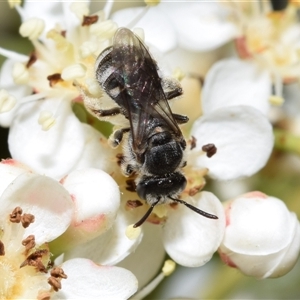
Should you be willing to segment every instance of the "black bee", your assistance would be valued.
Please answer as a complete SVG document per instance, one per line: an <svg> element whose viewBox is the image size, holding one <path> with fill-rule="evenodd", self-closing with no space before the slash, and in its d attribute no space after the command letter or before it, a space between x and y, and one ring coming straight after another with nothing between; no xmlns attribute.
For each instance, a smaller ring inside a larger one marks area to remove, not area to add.
<svg viewBox="0 0 300 300"><path fill-rule="evenodd" d="M155 205L167 203L174 201L185 205L196 212L208 218L217 219L215 215L209 214L177 198L184 189L187 182L181 170L186 164L184 157L184 152L186 144L178 125L188 121L188 117L172 113L167 101L182 95L182 89L177 81L161 78L158 73L158 67L141 40L131 31L125 28L119 28L113 39L113 45L102 52L96 60L96 78L102 88L117 105L111 109L93 110L93 113L99 117L103 117L123 114L129 122L128 126L117 130L111 135L112 143L115 147L122 141L123 135L128 139L125 143L122 164L122 169L125 176L129 176L134 173L137 175L136 182L136 191L140 198L144 199L151 206L143 218L133 226L138 227L145 221L152 211Z"/></svg>

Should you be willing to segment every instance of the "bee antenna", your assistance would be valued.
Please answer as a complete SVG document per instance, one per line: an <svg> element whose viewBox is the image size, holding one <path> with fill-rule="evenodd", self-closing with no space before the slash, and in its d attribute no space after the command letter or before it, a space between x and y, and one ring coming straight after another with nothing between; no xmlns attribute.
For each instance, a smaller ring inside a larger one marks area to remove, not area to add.
<svg viewBox="0 0 300 300"><path fill-rule="evenodd" d="M210 214L206 212L201 210L194 206L180 199L176 199L169 196L168 196L170 199L178 203L183 204L187 207L199 214L207 218L214 219L218 219L218 217L212 214Z"/></svg>
<svg viewBox="0 0 300 300"><path fill-rule="evenodd" d="M161 200L159 199L154 203L153 203L143 217L137 222L132 226L135 228L136 228L140 226L144 223L151 213L153 209L158 203Z"/></svg>

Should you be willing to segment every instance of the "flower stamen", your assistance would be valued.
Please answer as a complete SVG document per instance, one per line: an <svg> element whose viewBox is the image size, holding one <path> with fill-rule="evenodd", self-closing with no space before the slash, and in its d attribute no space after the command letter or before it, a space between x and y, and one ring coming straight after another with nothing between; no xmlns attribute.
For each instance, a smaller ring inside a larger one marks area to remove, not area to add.
<svg viewBox="0 0 300 300"><path fill-rule="evenodd" d="M5 254L5 249L4 245L2 241L0 241L0 256L4 256Z"/></svg>
<svg viewBox="0 0 300 300"><path fill-rule="evenodd" d="M12 212L10 215L10 222L15 223L20 223L23 210L22 212L22 209L20 207L16 207Z"/></svg>
<svg viewBox="0 0 300 300"><path fill-rule="evenodd" d="M45 273L47 273L47 270L45 266L43 265L42 260L43 256L48 254L48 250L44 249L40 249L42 250L38 250L28 256L24 262L20 265L20 268L27 266L31 266L35 267L36 270Z"/></svg>
<svg viewBox="0 0 300 300"><path fill-rule="evenodd" d="M50 87L52 87L59 82L63 81L62 77L61 79L61 74L59 73L54 73L54 74L47 76L47 79L49 82Z"/></svg>
<svg viewBox="0 0 300 300"><path fill-rule="evenodd" d="M83 16L83 19L82 26L89 26L97 22L99 18L99 16L97 15L93 15L91 16Z"/></svg>
<svg viewBox="0 0 300 300"><path fill-rule="evenodd" d="M29 38L30 40L34 40L38 39L44 30L45 26L45 22L41 19L37 18L32 18L22 23L22 25L20 27L19 32L21 36Z"/></svg>
<svg viewBox="0 0 300 300"><path fill-rule="evenodd" d="M55 123L55 119L52 112L48 111L41 111L38 119L38 123L42 126L42 130L46 131L50 129Z"/></svg>
<svg viewBox="0 0 300 300"><path fill-rule="evenodd" d="M9 94L6 90L2 89L0 91L0 113L7 112L11 110L15 105L17 101L16 102L16 98Z"/></svg>
<svg viewBox="0 0 300 300"><path fill-rule="evenodd" d="M206 152L207 157L209 158L213 156L217 151L217 149L215 145L211 143L209 144L203 145L202 148L203 151Z"/></svg>
<svg viewBox="0 0 300 300"><path fill-rule="evenodd" d="M51 275L48 279L48 282L56 292L60 289L61 289L61 279L65 278L66 280L67 276L64 272L62 268L58 267L56 267L51 271Z"/></svg>
<svg viewBox="0 0 300 300"><path fill-rule="evenodd" d="M29 68L37 61L37 57L35 53L36 52L32 52L29 57L29 59L27 63L26 62L26 67Z"/></svg>
<svg viewBox="0 0 300 300"><path fill-rule="evenodd" d="M27 238L22 241L22 245L25 246L26 251L28 251L34 248L36 244L35 241L35 236L33 235L29 235Z"/></svg>
<svg viewBox="0 0 300 300"><path fill-rule="evenodd" d="M26 213L22 215L21 218L21 222L23 227L26 228L32 223L33 223L35 219L34 215L30 214L26 214Z"/></svg>

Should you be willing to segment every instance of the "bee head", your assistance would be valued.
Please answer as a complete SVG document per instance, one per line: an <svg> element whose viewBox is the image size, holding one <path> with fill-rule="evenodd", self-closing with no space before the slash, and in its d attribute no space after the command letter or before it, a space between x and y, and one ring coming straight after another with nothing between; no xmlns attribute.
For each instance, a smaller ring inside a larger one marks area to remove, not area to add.
<svg viewBox="0 0 300 300"><path fill-rule="evenodd" d="M157 199L165 199L179 194L183 191L185 187L187 182L185 177L179 172L176 172L168 174L164 176L155 177L157 176L143 176L137 185L137 190L138 196L142 199L146 200L149 205L151 205L159 200ZM162 200L159 202L163 203L166 201Z"/></svg>

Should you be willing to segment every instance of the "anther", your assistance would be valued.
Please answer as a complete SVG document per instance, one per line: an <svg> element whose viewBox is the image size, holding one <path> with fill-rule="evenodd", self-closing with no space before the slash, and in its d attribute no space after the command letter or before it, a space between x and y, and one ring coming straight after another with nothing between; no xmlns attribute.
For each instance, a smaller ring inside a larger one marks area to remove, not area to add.
<svg viewBox="0 0 300 300"><path fill-rule="evenodd" d="M16 62L13 67L12 74L13 79L16 84L26 84L29 80L29 73L28 69L25 64L24 64L20 62Z"/></svg>
<svg viewBox="0 0 300 300"><path fill-rule="evenodd" d="M23 227L26 228L32 223L33 223L35 219L34 215L30 214L23 214L21 217L21 222Z"/></svg>
<svg viewBox="0 0 300 300"><path fill-rule="evenodd" d="M143 205L141 201L139 200L128 200L126 203L126 207L132 209L132 208L136 208L141 206Z"/></svg>
<svg viewBox="0 0 300 300"><path fill-rule="evenodd" d="M48 253L48 250L44 249L40 249L42 250L38 250L28 256L24 262L20 265L20 268L27 266L31 266L35 267L36 270L45 273L47 273L47 269L46 268L43 264L42 261L42 257Z"/></svg>
<svg viewBox="0 0 300 300"><path fill-rule="evenodd" d="M2 241L0 241L0 256L4 256L5 254L5 249L4 245Z"/></svg>
<svg viewBox="0 0 300 300"><path fill-rule="evenodd" d="M88 26L93 24L97 22L99 18L98 15L93 15L91 16L83 16L83 19L82 26Z"/></svg>
<svg viewBox="0 0 300 300"><path fill-rule="evenodd" d="M26 251L27 251L35 247L36 243L35 242L35 236L33 235L29 235L27 238L22 241L22 245L25 246Z"/></svg>
<svg viewBox="0 0 300 300"><path fill-rule="evenodd" d="M37 298L37 300L50 300L51 298L51 293L48 291L39 291Z"/></svg>
<svg viewBox="0 0 300 300"><path fill-rule="evenodd" d="M196 147L197 143L197 139L193 136L192 135L190 142L190 150L194 149Z"/></svg>
<svg viewBox="0 0 300 300"><path fill-rule="evenodd" d="M61 289L61 279L65 278L66 280L67 276L64 272L62 268L58 267L55 267L55 268L51 270L51 277L48 278L48 282L56 292L60 289Z"/></svg>
<svg viewBox="0 0 300 300"><path fill-rule="evenodd" d="M15 105L17 101L16 102L16 98L9 94L6 90L2 89L0 91L0 113L7 112L11 110Z"/></svg>
<svg viewBox="0 0 300 300"><path fill-rule="evenodd" d="M213 156L217 151L217 149L215 145L213 144L206 144L208 145L204 145L202 148L203 151L206 152L207 157L209 157L209 158Z"/></svg>
<svg viewBox="0 0 300 300"><path fill-rule="evenodd" d="M58 267L56 267L52 269L50 274L52 274L50 275L56 278L62 278L66 279L67 277L67 276L64 272L62 268Z"/></svg>
<svg viewBox="0 0 300 300"><path fill-rule="evenodd" d="M22 210L20 207L16 207L10 215L10 221L13 223L20 223L21 220Z"/></svg>
<svg viewBox="0 0 300 300"><path fill-rule="evenodd" d="M127 190L131 192L135 192L136 190L136 184L134 180L135 179L130 179L126 180L126 185L127 183L126 190Z"/></svg>
<svg viewBox="0 0 300 300"><path fill-rule="evenodd" d="M27 63L26 62L26 67L28 68L34 64L37 60L37 57L35 53L33 52L32 52L29 57L29 59Z"/></svg>
<svg viewBox="0 0 300 300"><path fill-rule="evenodd" d="M62 77L61 79L61 74L59 73L54 73L54 74L47 76L47 79L49 82L50 87L52 87L59 82L63 81Z"/></svg>
<svg viewBox="0 0 300 300"><path fill-rule="evenodd" d="M33 18L24 22L21 26L19 30L19 33L24 37L26 37L30 39L30 40L34 40L38 39L41 34L44 30L45 26L45 22L41 19L37 18Z"/></svg>

